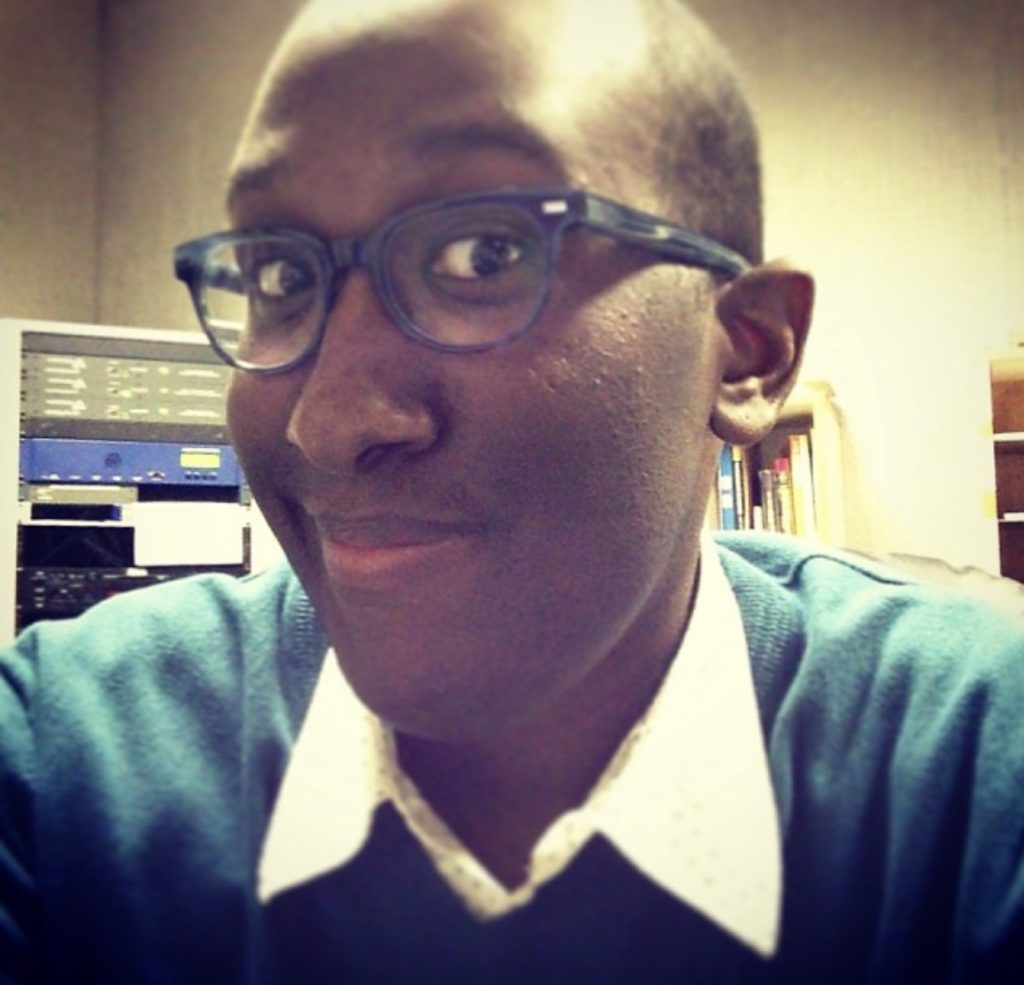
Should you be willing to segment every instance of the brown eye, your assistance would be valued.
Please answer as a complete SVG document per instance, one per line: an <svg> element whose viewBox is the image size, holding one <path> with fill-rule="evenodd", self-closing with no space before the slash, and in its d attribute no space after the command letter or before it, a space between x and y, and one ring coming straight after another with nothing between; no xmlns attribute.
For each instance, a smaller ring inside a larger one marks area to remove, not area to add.
<svg viewBox="0 0 1024 985"><path fill-rule="evenodd" d="M256 284L259 293L267 299L283 299L314 288L316 280L315 275L304 265L289 259L279 259L261 264L256 272Z"/></svg>
<svg viewBox="0 0 1024 985"><path fill-rule="evenodd" d="M431 273L437 276L465 280L493 277L513 266L523 258L524 252L520 245L508 237L495 235L479 235L455 240L442 247L430 267Z"/></svg>

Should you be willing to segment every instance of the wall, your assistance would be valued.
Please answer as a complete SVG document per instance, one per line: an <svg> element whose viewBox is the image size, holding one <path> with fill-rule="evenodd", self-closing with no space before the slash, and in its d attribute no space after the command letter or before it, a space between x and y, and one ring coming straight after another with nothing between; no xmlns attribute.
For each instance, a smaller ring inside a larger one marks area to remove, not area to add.
<svg viewBox="0 0 1024 985"><path fill-rule="evenodd" d="M0 295L0 318L17 316L90 321L96 314L97 68L97 3L93 0L1 0L0 5Z"/></svg>
<svg viewBox="0 0 1024 985"><path fill-rule="evenodd" d="M103 160L100 177L101 236L99 257L103 273L98 300L100 321L195 330L197 324L184 288L173 277L171 255L176 243L224 227L222 196L226 170L252 92L268 54L301 0L104 0L101 27L103 62L100 123Z"/></svg>
<svg viewBox="0 0 1024 985"><path fill-rule="evenodd" d="M989 419L986 351L1006 347L1010 333L1024 329L1024 9L1019 0L902 0L827 0L786 0L769 4L743 0L698 0L693 4L721 35L741 66L763 127L769 253L797 258L814 270L818 284L817 313L805 373L832 381L846 415L851 461L848 471L849 539L863 548L924 554L995 569L998 563L995 523L984 513L984 494L995 486L992 452L983 430Z"/></svg>
<svg viewBox="0 0 1024 985"><path fill-rule="evenodd" d="M764 134L769 253L790 256L814 269L820 287L816 321L805 375L830 379L846 416L849 439L848 498L851 545L867 549L903 551L995 568L996 526L983 512L983 495L994 483L991 452L982 432L988 413L985 355L1024 327L1024 10L1018 0L858 0L693 0L742 65ZM176 242L220 226L222 176L260 65L299 0L106 0L102 5L98 254L99 284L95 317L106 322L195 329L184 291L170 274L170 252ZM21 163L32 211L52 211L35 170L47 157L44 137L30 138L35 161ZM78 252L55 237L18 262L26 284L59 250ZM47 317L74 317L65 303L28 285L29 309ZM65 89L57 114L73 122L83 94ZM58 37L37 42L56 52L73 32L63 20L55 25ZM68 212L90 208L80 179L81 200L65 195ZM82 26L79 46L90 51L91 35ZM78 50L70 62L89 64L89 55Z"/></svg>

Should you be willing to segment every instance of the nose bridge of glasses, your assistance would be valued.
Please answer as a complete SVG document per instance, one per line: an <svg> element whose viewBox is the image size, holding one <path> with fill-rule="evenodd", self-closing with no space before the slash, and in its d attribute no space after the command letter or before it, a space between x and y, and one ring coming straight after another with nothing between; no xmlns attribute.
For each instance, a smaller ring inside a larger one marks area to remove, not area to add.
<svg viewBox="0 0 1024 985"><path fill-rule="evenodd" d="M328 255L334 273L343 272L353 267L367 265L364 243L361 239L352 237L344 237L328 241Z"/></svg>
<svg viewBox="0 0 1024 985"><path fill-rule="evenodd" d="M326 242L329 271L326 286L328 306L333 307L337 300L342 286L351 270L362 267L370 270L371 263L367 253L364 240L353 237L343 237Z"/></svg>
<svg viewBox="0 0 1024 985"><path fill-rule="evenodd" d="M365 270L377 300L390 317L394 317L383 294L380 273L377 269L379 246L374 237L343 237L326 242L329 272L325 286L326 294L326 309L324 313L324 321L329 321L349 279L347 275L353 270L361 268Z"/></svg>

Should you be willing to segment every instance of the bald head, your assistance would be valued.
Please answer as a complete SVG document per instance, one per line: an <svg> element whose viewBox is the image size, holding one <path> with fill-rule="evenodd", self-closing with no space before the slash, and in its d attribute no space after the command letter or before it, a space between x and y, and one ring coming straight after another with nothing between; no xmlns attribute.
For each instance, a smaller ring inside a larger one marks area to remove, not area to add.
<svg viewBox="0 0 1024 985"><path fill-rule="evenodd" d="M650 67L657 80L659 99L659 129L651 135L657 155L652 172L659 182L668 209L674 209L692 228L731 247L754 263L762 261L763 231L760 155L755 121L731 60L705 26L679 0L646 0L651 30Z"/></svg>
<svg viewBox="0 0 1024 985"><path fill-rule="evenodd" d="M273 60L238 151L231 207L238 277L210 263L211 288L243 282L241 333L268 354L262 375L235 373L229 396L229 427L251 487L311 597L356 694L403 735L494 748L545 723L543 749L592 719L619 735L623 720L645 706L683 632L695 581L705 503L723 441L751 444L768 431L797 365L811 295L807 278L769 267L751 271L713 244L700 244L665 218L705 230L756 256L756 221L736 220L756 197L754 141L732 74L716 45L684 9L655 0L319 0L305 10Z"/></svg>
<svg viewBox="0 0 1024 985"><path fill-rule="evenodd" d="M408 91L392 99L395 119L377 118L382 131L410 114L411 100L431 98L438 125L455 118L485 76L494 94L494 119L515 103L516 120L505 120L507 135L517 134L523 146L566 162L566 182L627 200L636 206L669 215L757 261L761 252L760 182L755 128L730 63L713 37L684 5L673 0L605 0L597 18L589 0L378 0L372 5L350 0L314 0L304 7L281 42L264 76L235 164L236 185L259 177L273 153L273 134L287 128L297 106L315 96L323 101L325 124L333 114L356 114L380 92L382 64L389 76L410 79ZM414 80L429 76L432 82L429 98Z"/></svg>

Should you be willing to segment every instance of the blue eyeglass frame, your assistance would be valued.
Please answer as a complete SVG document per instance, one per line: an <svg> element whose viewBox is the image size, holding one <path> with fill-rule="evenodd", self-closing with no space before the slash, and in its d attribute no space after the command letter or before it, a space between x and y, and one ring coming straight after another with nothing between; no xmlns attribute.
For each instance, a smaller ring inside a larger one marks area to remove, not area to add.
<svg viewBox="0 0 1024 985"><path fill-rule="evenodd" d="M363 237L345 237L329 240L296 229L270 228L220 232L181 244L174 251L175 276L187 285L202 327L213 348L226 363L245 371L264 375L287 372L311 356L320 345L343 280L337 274L356 267L365 268L389 315L404 334L421 344L442 352L463 353L485 352L512 343L534 326L550 297L563 232L578 225L678 263L733 278L752 267L746 258L721 244L666 219L633 208L595 194L569 187L512 190L447 197L395 214ZM517 207L530 215L544 234L544 285L533 311L521 328L499 339L468 345L442 342L423 332L408 316L396 299L387 265L382 262L393 231L407 221L425 213L465 205L495 205ZM307 345L297 356L283 363L266 366L242 360L225 350L210 328L202 296L204 285L215 284L205 260L213 248L261 236L282 237L311 248L320 263L326 289L318 324Z"/></svg>

